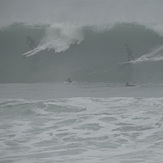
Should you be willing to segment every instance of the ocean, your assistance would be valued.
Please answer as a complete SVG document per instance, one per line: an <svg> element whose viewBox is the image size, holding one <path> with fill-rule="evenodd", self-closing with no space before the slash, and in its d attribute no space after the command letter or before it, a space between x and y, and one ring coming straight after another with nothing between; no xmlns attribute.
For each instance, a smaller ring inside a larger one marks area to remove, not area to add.
<svg viewBox="0 0 163 163"><path fill-rule="evenodd" d="M24 163L51 163L58 162L67 163L80 162L89 163L93 162L98 163L106 162L121 163L134 163L143 162L160 163L163 158L162 154L163 148L163 140L162 136L163 132L163 90L162 92L163 85L144 85L132 87L125 87L122 85L118 85L102 83L34 83L30 84L0 84L0 116L1 120L0 129L0 162L15 163L23 162Z"/></svg>
<svg viewBox="0 0 163 163"><path fill-rule="evenodd" d="M163 49L163 36L162 9L163 1L159 0L152 1L150 0L139 1L135 0L61 0L34 0L14 0L9 2L8 0L0 0L0 36L0 163L161 163L163 159Z"/></svg>

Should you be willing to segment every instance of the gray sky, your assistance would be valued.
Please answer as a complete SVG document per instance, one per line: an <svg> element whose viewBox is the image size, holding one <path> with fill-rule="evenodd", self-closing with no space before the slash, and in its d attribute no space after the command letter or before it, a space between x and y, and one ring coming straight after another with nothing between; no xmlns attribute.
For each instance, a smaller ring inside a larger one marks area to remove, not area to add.
<svg viewBox="0 0 163 163"><path fill-rule="evenodd" d="M158 24L163 23L162 14L163 16L163 10L162 8L163 4L163 0L0 0L0 25L2 25L14 22L37 23L53 23L57 22L87 24L105 24L117 22L136 22L146 24Z"/></svg>

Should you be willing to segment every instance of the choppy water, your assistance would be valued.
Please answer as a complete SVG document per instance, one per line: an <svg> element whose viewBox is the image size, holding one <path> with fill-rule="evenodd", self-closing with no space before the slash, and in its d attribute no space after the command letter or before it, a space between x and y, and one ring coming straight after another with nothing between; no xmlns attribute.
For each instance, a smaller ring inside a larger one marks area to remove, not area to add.
<svg viewBox="0 0 163 163"><path fill-rule="evenodd" d="M0 0L0 121L0 163L161 163L163 159L163 58L163 23L162 18L163 12L162 8L163 4L163 0L145 0L141 1L135 0L40 0L11 0L10 3L6 0ZM125 82L134 83L140 83L133 87L125 87ZM63 82L70 77L73 81L70 85ZM127 60L132 57L132 61ZM126 44L128 48L126 52Z"/></svg>
<svg viewBox="0 0 163 163"><path fill-rule="evenodd" d="M38 84L0 84L0 122L0 162L5 163L53 163L57 162L68 163L106 163L110 162L115 163L161 163L163 159L163 97L162 86L143 86L127 88L122 86L118 86L105 84ZM61 93L57 97L57 92ZM49 91L49 98L47 95Z"/></svg>

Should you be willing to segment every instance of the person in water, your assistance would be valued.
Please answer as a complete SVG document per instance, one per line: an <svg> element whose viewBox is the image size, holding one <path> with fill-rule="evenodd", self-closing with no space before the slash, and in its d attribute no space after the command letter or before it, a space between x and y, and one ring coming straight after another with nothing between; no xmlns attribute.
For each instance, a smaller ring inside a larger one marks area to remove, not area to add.
<svg viewBox="0 0 163 163"><path fill-rule="evenodd" d="M30 48L32 50L37 47L35 43L35 40L32 38L28 36L26 37L27 41L26 41Z"/></svg>
<svg viewBox="0 0 163 163"><path fill-rule="evenodd" d="M133 56L132 51L126 43L125 46L127 51L128 61L134 61L134 57Z"/></svg>
<svg viewBox="0 0 163 163"><path fill-rule="evenodd" d="M71 83L72 82L71 78L68 78L66 81L66 82Z"/></svg>
<svg viewBox="0 0 163 163"><path fill-rule="evenodd" d="M135 85L130 84L127 82L126 81L125 87L131 87Z"/></svg>
<svg viewBox="0 0 163 163"><path fill-rule="evenodd" d="M38 55L35 55L31 57L31 68L32 72L37 72L38 71L38 67L39 57ZM31 50L35 49L37 46L34 39L29 36L26 37L27 41L26 42Z"/></svg>

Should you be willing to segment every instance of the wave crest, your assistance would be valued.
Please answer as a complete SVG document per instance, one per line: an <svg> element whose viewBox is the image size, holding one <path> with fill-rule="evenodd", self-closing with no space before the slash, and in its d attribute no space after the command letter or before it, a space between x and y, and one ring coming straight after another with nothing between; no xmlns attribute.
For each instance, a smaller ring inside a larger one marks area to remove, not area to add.
<svg viewBox="0 0 163 163"><path fill-rule="evenodd" d="M44 36L36 48L23 54L24 55L29 57L30 56L34 55L39 52L43 50L51 50L51 49L55 50L56 53L62 52L68 49L73 44L80 44L84 39L84 35L83 31L81 27L75 25L65 24L56 24L54 25L48 26L45 31L45 35Z"/></svg>
<svg viewBox="0 0 163 163"><path fill-rule="evenodd" d="M125 23L112 25L92 26L83 26L71 24L56 24L50 25L46 24L42 25L28 25L19 23L0 30L0 41L1 45L0 52L0 71L1 77L0 82L33 82L56 81L64 81L70 77L74 80L79 81L96 81L119 82L134 80L134 81L142 79L143 82L148 80L163 81L162 72L162 62L154 62L150 63L148 62L144 63L145 60L157 59L158 61L162 56L163 48L162 46L155 51L147 53L150 49L159 45L163 45L163 37L154 31L142 25L133 23L134 24L129 24ZM127 56L124 44L127 43L132 50L135 61L141 60L143 64L135 65L127 64L121 67L120 64L127 61ZM31 47L27 42L28 36L32 38L35 46ZM22 57L23 52L26 57ZM64 55L54 55L60 53ZM34 54L38 53L38 55Z"/></svg>

